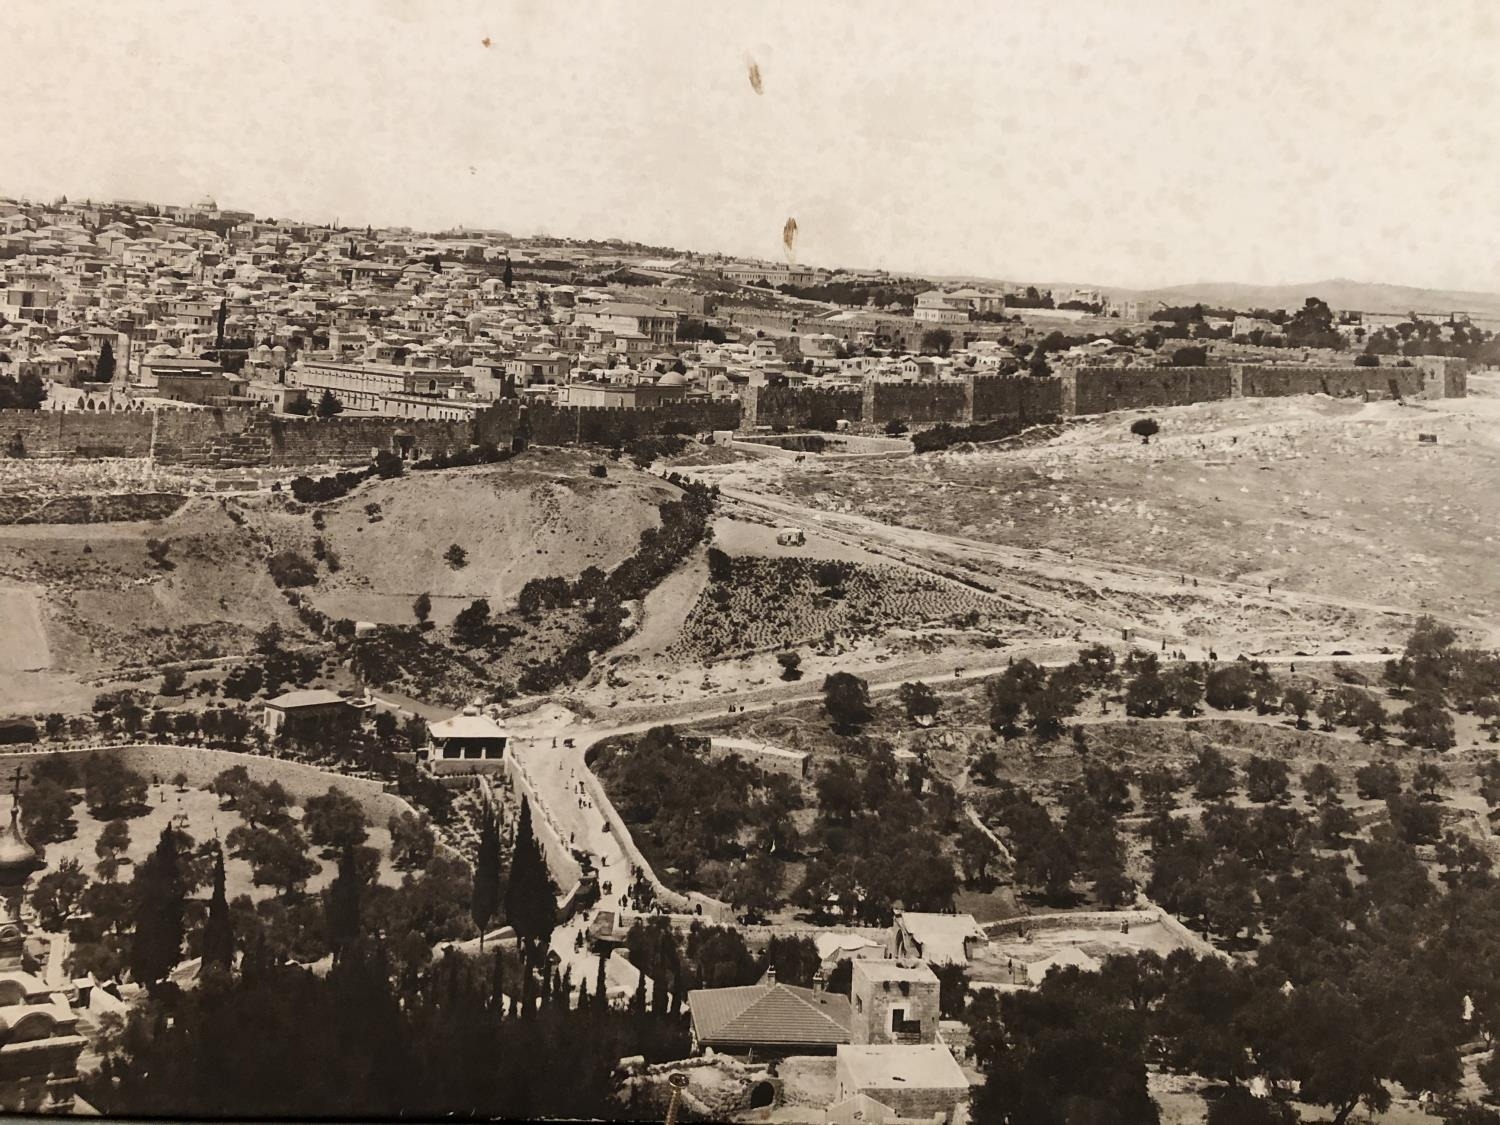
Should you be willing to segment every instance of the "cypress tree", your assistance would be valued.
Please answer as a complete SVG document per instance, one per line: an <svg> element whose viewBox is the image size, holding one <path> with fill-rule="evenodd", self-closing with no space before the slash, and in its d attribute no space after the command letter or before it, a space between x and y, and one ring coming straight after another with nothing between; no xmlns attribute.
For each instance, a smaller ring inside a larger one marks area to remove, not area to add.
<svg viewBox="0 0 1500 1125"><path fill-rule="evenodd" d="M636 989L631 1001L630 1009L633 1014L644 1014L646 1007L646 997L645 974L639 974Z"/></svg>
<svg viewBox="0 0 1500 1125"><path fill-rule="evenodd" d="M526 959L532 967L538 967L556 923L556 905L555 892L539 846L533 832L529 802L523 797L516 835L514 853L504 901L507 922L513 927L521 941Z"/></svg>
<svg viewBox="0 0 1500 1125"><path fill-rule="evenodd" d="M480 834L471 890L471 916L480 934L480 947L482 951L485 932L499 904L500 846L498 827L493 807L486 805L480 827Z"/></svg>
<svg viewBox="0 0 1500 1125"><path fill-rule="evenodd" d="M186 891L175 834L170 826L164 828L155 850L137 869L132 885L136 915L134 933L128 959L129 970L138 982L149 986L160 982L179 962L184 934L184 902Z"/></svg>
<svg viewBox="0 0 1500 1125"><path fill-rule="evenodd" d="M665 1013L667 1005L667 985L665 972L659 971L657 976L653 980L651 992L651 1010L654 1015L661 1015Z"/></svg>
<svg viewBox="0 0 1500 1125"><path fill-rule="evenodd" d="M503 283L508 292L513 288L513 274L512 265L510 260L507 256L503 273Z"/></svg>
<svg viewBox="0 0 1500 1125"><path fill-rule="evenodd" d="M336 961L341 961L348 948L359 938L361 889L353 847L346 844L341 855L337 874L329 887L325 901L325 919L328 937Z"/></svg>
<svg viewBox="0 0 1500 1125"><path fill-rule="evenodd" d="M202 966L205 971L212 970L227 973L231 971L234 957L234 935L232 918L227 904L224 855L221 846L216 848L212 894L204 927L202 941Z"/></svg>
<svg viewBox="0 0 1500 1125"><path fill-rule="evenodd" d="M116 362L112 345L107 339L102 343L94 374L94 381L100 383L107 383L112 381L115 372Z"/></svg>
<svg viewBox="0 0 1500 1125"><path fill-rule="evenodd" d="M503 1014L504 1010L504 995L503 991L504 977L503 949L496 947L494 954L494 963L491 992L490 1006L496 1012Z"/></svg>
<svg viewBox="0 0 1500 1125"><path fill-rule="evenodd" d="M606 1008L608 1004L606 971L608 959L610 954L609 947L601 947L598 957L598 968L594 996L596 1006L600 1009Z"/></svg>

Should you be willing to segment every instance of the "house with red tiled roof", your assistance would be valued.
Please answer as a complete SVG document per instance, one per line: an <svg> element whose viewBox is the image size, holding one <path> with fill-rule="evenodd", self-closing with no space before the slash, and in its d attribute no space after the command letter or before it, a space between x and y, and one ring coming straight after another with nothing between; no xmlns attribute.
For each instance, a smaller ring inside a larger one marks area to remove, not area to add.
<svg viewBox="0 0 1500 1125"><path fill-rule="evenodd" d="M695 1051L707 1048L730 1053L754 1052L758 1055L833 1054L839 1045L851 1043L851 1009L849 999L841 994L777 983L772 972L758 984L749 986L692 990L687 995Z"/></svg>

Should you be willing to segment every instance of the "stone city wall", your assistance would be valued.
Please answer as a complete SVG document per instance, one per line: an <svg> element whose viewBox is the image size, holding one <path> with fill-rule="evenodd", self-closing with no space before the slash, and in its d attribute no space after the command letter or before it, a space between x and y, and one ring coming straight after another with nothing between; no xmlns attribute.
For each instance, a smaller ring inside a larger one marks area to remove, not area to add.
<svg viewBox="0 0 1500 1125"><path fill-rule="evenodd" d="M860 420L866 424L883 425L895 419L914 425L958 420L965 417L969 409L970 398L966 381L949 380L940 382L916 383L870 382L865 385Z"/></svg>
<svg viewBox="0 0 1500 1125"><path fill-rule="evenodd" d="M0 410L0 449L19 435L27 457L145 457L149 454L154 416L146 412L36 411Z"/></svg>
<svg viewBox="0 0 1500 1125"><path fill-rule="evenodd" d="M579 443L612 444L643 436L677 432L696 433L740 428L741 404L734 400L667 403L656 407L636 409L555 406L550 404L533 404L524 409L517 431L531 443L542 445L565 445Z"/></svg>
<svg viewBox="0 0 1500 1125"><path fill-rule="evenodd" d="M301 465L331 463L355 465L367 463L376 451L392 450L399 432L411 439L410 449L413 456L461 452L474 444L475 425L469 421L424 419L410 420L380 417L340 418L322 419L269 417L270 465Z"/></svg>
<svg viewBox="0 0 1500 1125"><path fill-rule="evenodd" d="M848 419L851 423L863 421L864 391L856 388L800 388L765 386L752 387L741 390L744 428L784 425L790 427L803 428L814 418Z"/></svg>
<svg viewBox="0 0 1500 1125"><path fill-rule="evenodd" d="M219 469L367 463L374 452L403 446L417 456L458 452L484 442L508 450L516 437L539 445L616 444L636 437L677 431L691 433L765 426L801 427L843 419L854 425L875 428L895 419L916 425L1013 417L1021 420L1170 406L1237 398L1325 393L1336 397L1389 396L1392 388L1407 398L1463 397L1467 392L1466 363L1440 357L1417 357L1409 367L1322 367L1248 364L1205 367L1064 367L1059 376L983 375L921 383L871 382L862 388L748 387L734 400L669 403L639 410L496 401L466 421L383 417L304 418L275 415L256 409L0 412L0 449L17 440L26 457L151 457L163 463Z"/></svg>
<svg viewBox="0 0 1500 1125"><path fill-rule="evenodd" d="M1038 378L1025 375L971 375L962 379L908 383L894 382L869 382L863 389L802 387L750 387L741 392L746 427L776 425L801 428L814 418L848 420L852 425L879 426L896 419L918 426L940 422L965 422L1002 417L1029 419L1055 416L1061 412L1063 401L1062 380L1056 377Z"/></svg>
<svg viewBox="0 0 1500 1125"><path fill-rule="evenodd" d="M970 399L969 414L963 421L978 421L1001 417L1015 417L1026 420L1057 416L1063 413L1063 380L1056 376L1038 378L1027 375L1000 375L972 376L968 381Z"/></svg>
<svg viewBox="0 0 1500 1125"><path fill-rule="evenodd" d="M1182 405L1231 398L1232 375L1229 367L1077 367L1065 375L1075 386L1071 413L1078 415L1100 414L1120 410Z"/></svg>
<svg viewBox="0 0 1500 1125"><path fill-rule="evenodd" d="M1377 367L1320 367L1244 365L1241 392L1244 397L1275 397L1321 393L1336 397L1362 397L1367 394L1389 398L1392 381L1402 397L1419 398L1426 396L1431 376L1420 366L1402 367L1384 365ZM1431 396L1443 397L1440 377Z"/></svg>

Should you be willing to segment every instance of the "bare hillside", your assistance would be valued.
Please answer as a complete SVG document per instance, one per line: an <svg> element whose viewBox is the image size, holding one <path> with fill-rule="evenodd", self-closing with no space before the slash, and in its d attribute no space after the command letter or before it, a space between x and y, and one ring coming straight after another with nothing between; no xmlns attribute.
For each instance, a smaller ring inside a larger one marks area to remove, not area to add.
<svg viewBox="0 0 1500 1125"><path fill-rule="evenodd" d="M323 540L339 561L339 571L321 577L312 600L330 616L396 623L411 622L411 601L423 591L432 597L434 618L443 623L474 598L487 598L496 610L513 604L520 587L533 578L557 576L573 579L591 565L608 571L636 550L642 530L659 525L658 504L675 496L675 490L623 464L610 462L606 478L591 477L587 469L599 459L578 454L536 451L501 465L413 474L391 481L376 481L324 510ZM451 565L444 556L455 543L467 556L463 566Z"/></svg>

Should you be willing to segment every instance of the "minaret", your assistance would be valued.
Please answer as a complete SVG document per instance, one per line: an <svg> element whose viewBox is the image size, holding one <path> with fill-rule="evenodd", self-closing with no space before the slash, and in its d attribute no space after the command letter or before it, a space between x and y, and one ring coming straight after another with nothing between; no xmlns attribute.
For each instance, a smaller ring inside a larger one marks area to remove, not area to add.
<svg viewBox="0 0 1500 1125"><path fill-rule="evenodd" d="M0 832L0 901L3 905L3 915L0 919L0 971L25 971L24 958L25 927L21 918L21 910L27 884L34 873L45 865L36 851L26 840L19 824L20 807L19 797L22 774L18 768L14 778L13 797L8 826Z"/></svg>

